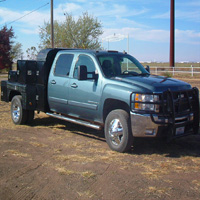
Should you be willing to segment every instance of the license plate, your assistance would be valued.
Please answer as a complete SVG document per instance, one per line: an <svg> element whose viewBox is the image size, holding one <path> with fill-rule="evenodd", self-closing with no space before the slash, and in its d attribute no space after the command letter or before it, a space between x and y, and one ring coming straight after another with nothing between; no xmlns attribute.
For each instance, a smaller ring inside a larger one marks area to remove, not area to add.
<svg viewBox="0 0 200 200"><path fill-rule="evenodd" d="M186 127L179 127L177 128L176 129L176 135L179 135L184 134L185 128Z"/></svg>

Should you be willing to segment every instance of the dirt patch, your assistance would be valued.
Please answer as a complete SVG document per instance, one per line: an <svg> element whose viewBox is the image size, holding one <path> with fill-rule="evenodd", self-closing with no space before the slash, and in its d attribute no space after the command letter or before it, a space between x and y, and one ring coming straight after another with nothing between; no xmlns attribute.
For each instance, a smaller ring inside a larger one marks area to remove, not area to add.
<svg viewBox="0 0 200 200"><path fill-rule="evenodd" d="M127 154L121 154L110 150L106 143L102 132L54 119L49 117L44 114L35 114L35 120L31 126L15 126L12 122L10 116L10 104L0 102L0 199L59 199L73 200L76 199L97 199L108 200L113 199L117 200L128 199L183 199L200 199L200 135L192 136L176 140L169 143L160 140L150 139L139 139L134 142L134 146L131 153Z"/></svg>

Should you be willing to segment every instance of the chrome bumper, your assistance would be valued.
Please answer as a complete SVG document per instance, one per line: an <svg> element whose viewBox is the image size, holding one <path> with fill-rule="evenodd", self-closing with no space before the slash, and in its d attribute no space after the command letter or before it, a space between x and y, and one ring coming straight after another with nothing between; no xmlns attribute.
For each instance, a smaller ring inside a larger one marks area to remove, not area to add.
<svg viewBox="0 0 200 200"><path fill-rule="evenodd" d="M131 125L132 133L134 137L156 137L158 133L158 128L161 127L168 128L170 123L169 120L170 119L159 117L156 115L145 114L141 114L130 112L131 121ZM185 122L189 122L193 121L193 114L191 114L186 116L180 117L175 119L175 125L181 126L182 123L184 127ZM155 121L159 123L157 123L153 122ZM153 121L152 119L153 117Z"/></svg>

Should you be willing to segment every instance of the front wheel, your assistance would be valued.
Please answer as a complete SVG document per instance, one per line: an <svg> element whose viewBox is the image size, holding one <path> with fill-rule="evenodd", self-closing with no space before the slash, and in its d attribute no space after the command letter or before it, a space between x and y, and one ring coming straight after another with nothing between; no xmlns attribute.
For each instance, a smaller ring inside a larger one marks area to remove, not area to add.
<svg viewBox="0 0 200 200"><path fill-rule="evenodd" d="M11 102L11 117L14 124L18 125L25 124L27 120L28 116L28 114L27 110L23 109L22 106L22 96L18 95L17 95L15 96L14 96Z"/></svg>
<svg viewBox="0 0 200 200"><path fill-rule="evenodd" d="M122 152L120 153L126 152L130 150L133 143L133 137L131 131L130 123L130 119L129 115L126 111L119 109L118 109L110 112L107 117L105 123L105 129L104 127L106 141L110 148L115 151Z"/></svg>

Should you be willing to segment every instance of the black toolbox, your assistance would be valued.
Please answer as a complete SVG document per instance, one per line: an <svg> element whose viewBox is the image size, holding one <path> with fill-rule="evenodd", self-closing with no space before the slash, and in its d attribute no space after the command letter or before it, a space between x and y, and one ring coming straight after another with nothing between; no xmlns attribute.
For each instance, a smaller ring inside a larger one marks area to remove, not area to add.
<svg viewBox="0 0 200 200"><path fill-rule="evenodd" d="M8 81L13 82L17 82L18 80L17 71L14 71L10 70L8 74Z"/></svg>
<svg viewBox="0 0 200 200"><path fill-rule="evenodd" d="M38 111L42 111L45 112L49 111L49 108L47 98L47 87L43 85L39 84L37 84L36 87L36 107Z"/></svg>
<svg viewBox="0 0 200 200"><path fill-rule="evenodd" d="M37 79L37 63L36 61L22 60L18 60L17 63L17 70L18 82L24 84L35 84Z"/></svg>
<svg viewBox="0 0 200 200"><path fill-rule="evenodd" d="M46 85L47 85L48 75L47 68L44 66L46 66L44 61L37 61L37 73L36 71L37 75L37 84Z"/></svg>
<svg viewBox="0 0 200 200"><path fill-rule="evenodd" d="M9 102L7 101L9 101L7 91L7 81L1 81L1 101Z"/></svg>

